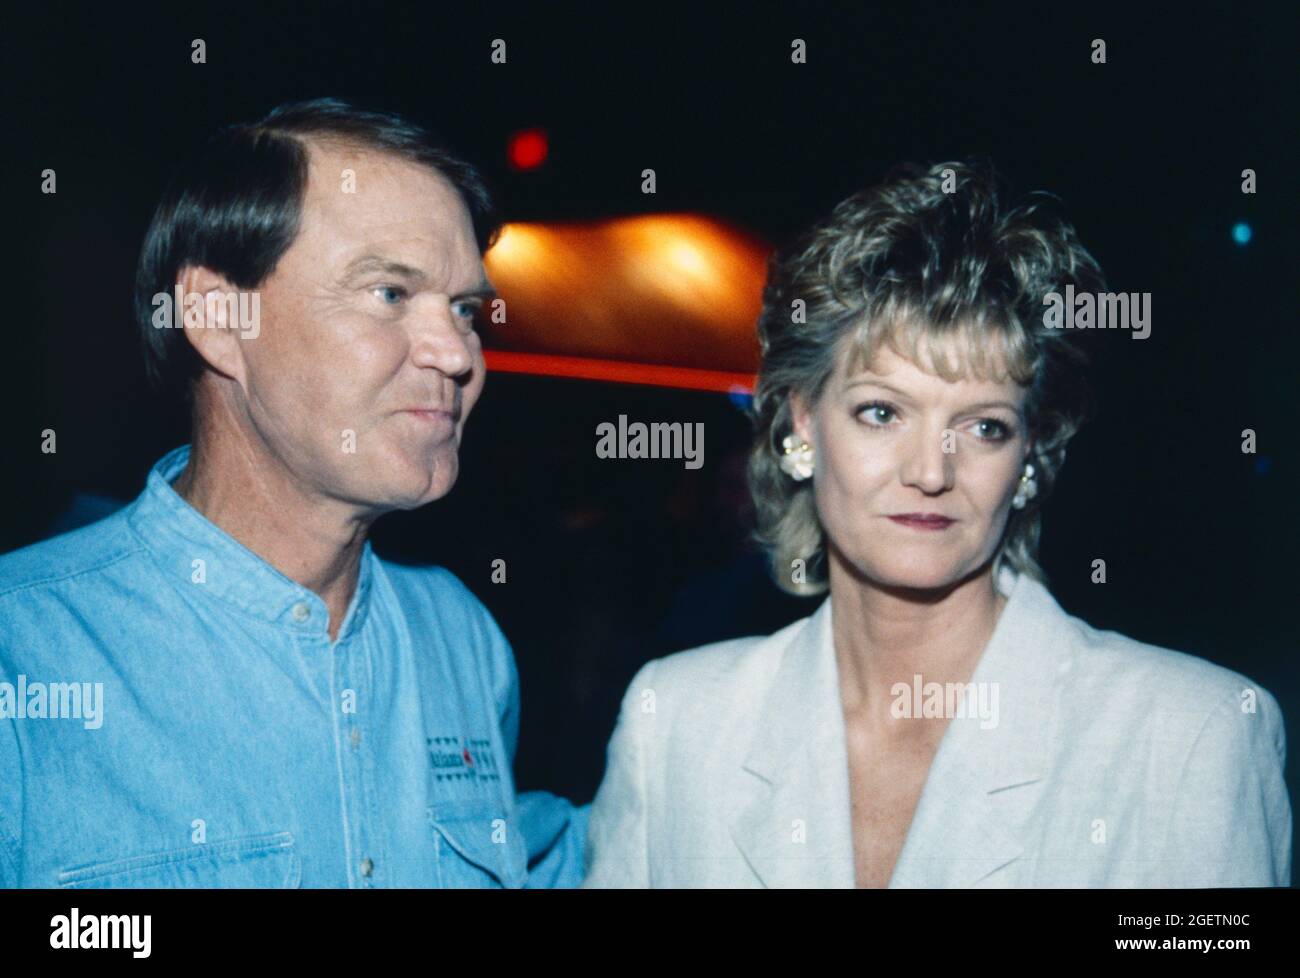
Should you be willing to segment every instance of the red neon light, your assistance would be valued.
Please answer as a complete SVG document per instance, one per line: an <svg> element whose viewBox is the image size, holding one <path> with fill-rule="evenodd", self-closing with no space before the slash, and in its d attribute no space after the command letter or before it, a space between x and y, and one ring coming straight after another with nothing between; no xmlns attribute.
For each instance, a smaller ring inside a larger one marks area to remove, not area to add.
<svg viewBox="0 0 1300 978"><path fill-rule="evenodd" d="M539 167L545 160L548 154L548 142L545 132L540 129L532 129L517 133L510 139L508 153L512 165L519 170L530 170Z"/></svg>
<svg viewBox="0 0 1300 978"><path fill-rule="evenodd" d="M754 374L600 359L507 351L488 350L484 352L487 369L495 371L708 391L752 394L756 378Z"/></svg>

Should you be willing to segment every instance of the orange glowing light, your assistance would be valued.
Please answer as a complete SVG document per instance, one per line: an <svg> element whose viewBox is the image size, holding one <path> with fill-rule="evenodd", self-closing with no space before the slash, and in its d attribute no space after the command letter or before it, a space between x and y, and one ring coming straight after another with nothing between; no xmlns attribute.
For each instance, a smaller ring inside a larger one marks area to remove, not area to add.
<svg viewBox="0 0 1300 978"><path fill-rule="evenodd" d="M678 378L683 386L694 386L690 374L655 373L655 368L675 368L719 374L702 389L731 390L739 377L752 379L759 361L756 327L770 246L748 232L712 218L691 214L667 214L620 218L588 223L520 223L507 225L485 260L487 271L504 303L504 321L490 322L485 327L485 346L493 351L636 365L637 376ZM582 370L605 370L579 365L563 376L587 376ZM549 374L559 361L544 361Z"/></svg>

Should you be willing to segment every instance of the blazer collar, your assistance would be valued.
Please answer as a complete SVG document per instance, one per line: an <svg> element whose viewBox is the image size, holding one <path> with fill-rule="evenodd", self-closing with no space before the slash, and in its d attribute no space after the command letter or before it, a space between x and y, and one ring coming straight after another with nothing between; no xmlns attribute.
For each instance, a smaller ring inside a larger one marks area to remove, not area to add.
<svg viewBox="0 0 1300 978"><path fill-rule="evenodd" d="M1035 800L1047 759L1059 675L1066 663L1059 626L1068 618L1041 583L1003 567L997 585L1009 599L970 681L998 694L997 724L987 728L978 717L952 719L939 746L891 879L890 887L970 886L1022 854L1021 831ZM764 885L778 887L852 887L855 881L847 757L831 625L832 605L828 598L813 615L767 639L786 646L760 712L757 736L743 763L747 784L731 828L733 838Z"/></svg>

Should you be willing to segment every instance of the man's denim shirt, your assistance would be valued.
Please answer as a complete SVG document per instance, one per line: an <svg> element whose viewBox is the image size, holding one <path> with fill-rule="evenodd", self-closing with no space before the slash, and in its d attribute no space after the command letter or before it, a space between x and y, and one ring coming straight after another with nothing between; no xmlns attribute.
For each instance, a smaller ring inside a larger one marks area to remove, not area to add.
<svg viewBox="0 0 1300 978"><path fill-rule="evenodd" d="M546 793L514 795L512 769L519 722L517 676L511 650L489 613L458 579L444 569L406 567L379 560L366 544L357 589L335 643L328 638L326 606L317 595L278 572L190 507L169 485L187 463L185 445L155 464L143 493L127 508L88 527L0 557L0 887L412 887L575 886L580 880L587 811Z"/></svg>

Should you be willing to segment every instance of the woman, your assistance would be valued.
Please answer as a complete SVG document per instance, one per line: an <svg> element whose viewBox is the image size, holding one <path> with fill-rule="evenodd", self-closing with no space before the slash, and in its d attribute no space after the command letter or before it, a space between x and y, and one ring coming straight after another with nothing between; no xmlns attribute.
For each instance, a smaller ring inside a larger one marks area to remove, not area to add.
<svg viewBox="0 0 1300 978"><path fill-rule="evenodd" d="M770 636L722 642L650 662L628 688L589 825L586 886L1198 887L1289 884L1292 815L1283 778L1284 734L1277 701L1243 676L1193 657L1095 629L1059 608L1036 561L1040 509L1064 461L1066 444L1091 412L1074 332L1044 326L1044 297L1072 283L1076 293L1104 291L1101 270L1043 195L1012 206L987 166L953 163L900 169L883 186L852 196L772 263L759 326L763 357L755 404L758 433L750 464L751 488L779 584L795 594L830 593L817 612Z"/></svg>

